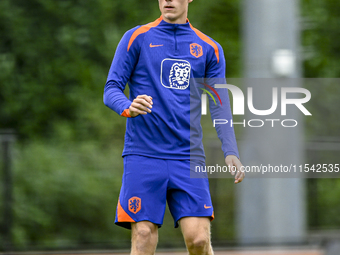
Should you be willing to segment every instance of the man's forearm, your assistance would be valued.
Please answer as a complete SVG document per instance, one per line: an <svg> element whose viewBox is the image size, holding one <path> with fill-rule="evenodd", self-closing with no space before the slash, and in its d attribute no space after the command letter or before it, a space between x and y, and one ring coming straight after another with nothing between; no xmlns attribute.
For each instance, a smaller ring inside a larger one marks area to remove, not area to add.
<svg viewBox="0 0 340 255"><path fill-rule="evenodd" d="M124 110L128 109L131 104L131 101L126 97L121 88L114 83L114 81L108 81L105 86L104 91L103 100L105 105L114 111L121 115L123 114Z"/></svg>

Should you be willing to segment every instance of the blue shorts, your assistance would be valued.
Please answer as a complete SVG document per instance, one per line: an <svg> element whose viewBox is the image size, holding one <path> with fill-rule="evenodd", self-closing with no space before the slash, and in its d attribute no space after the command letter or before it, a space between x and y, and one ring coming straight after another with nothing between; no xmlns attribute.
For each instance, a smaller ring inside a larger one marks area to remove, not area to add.
<svg viewBox="0 0 340 255"><path fill-rule="evenodd" d="M167 201L171 213L176 227L178 227L178 221L183 217L207 217L214 218L209 186L208 178L190 178L190 160L176 160L162 159L133 155L124 156L124 170L121 189L116 212L115 224L130 229L131 227L131 222L148 221L152 222L160 227L162 225ZM200 165L204 165L204 162L199 162Z"/></svg>

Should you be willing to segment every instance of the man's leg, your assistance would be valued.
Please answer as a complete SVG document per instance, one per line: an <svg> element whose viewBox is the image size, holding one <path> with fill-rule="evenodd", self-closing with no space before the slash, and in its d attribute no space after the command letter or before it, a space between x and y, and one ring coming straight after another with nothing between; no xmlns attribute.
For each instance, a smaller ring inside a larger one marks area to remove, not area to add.
<svg viewBox="0 0 340 255"><path fill-rule="evenodd" d="M185 217L181 218L179 222L183 235L188 251L190 255L213 255L213 252L210 239L210 217Z"/></svg>
<svg viewBox="0 0 340 255"><path fill-rule="evenodd" d="M151 255L155 254L155 252L158 240L158 226L148 221L142 221L135 223L131 223L132 238L132 242L131 255Z"/></svg>

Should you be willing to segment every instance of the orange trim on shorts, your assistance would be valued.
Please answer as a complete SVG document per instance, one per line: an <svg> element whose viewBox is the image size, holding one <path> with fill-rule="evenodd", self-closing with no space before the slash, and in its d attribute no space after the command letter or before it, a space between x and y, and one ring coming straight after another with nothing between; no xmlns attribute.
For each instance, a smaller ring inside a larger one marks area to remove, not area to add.
<svg viewBox="0 0 340 255"><path fill-rule="evenodd" d="M135 220L134 220L125 212L120 203L119 199L118 198L117 214L118 222L135 222Z"/></svg>
<svg viewBox="0 0 340 255"><path fill-rule="evenodd" d="M213 221L215 217L214 216L214 210L211 216L211 221Z"/></svg>
<svg viewBox="0 0 340 255"><path fill-rule="evenodd" d="M215 51L215 54L217 58L217 63L219 63L219 50L217 44L214 42L207 36L197 29L195 28L190 24L191 29L196 33L198 37L213 47Z"/></svg>
<svg viewBox="0 0 340 255"><path fill-rule="evenodd" d="M130 119L131 115L129 113L129 109L125 109L122 113L121 116L125 117L129 117Z"/></svg>
<svg viewBox="0 0 340 255"><path fill-rule="evenodd" d="M142 26L135 30L130 39L129 42L127 49L128 52L133 42L137 37L139 35L143 33L149 32L148 31L152 28L158 26L161 21L162 21L162 17L159 18L153 22L147 24Z"/></svg>

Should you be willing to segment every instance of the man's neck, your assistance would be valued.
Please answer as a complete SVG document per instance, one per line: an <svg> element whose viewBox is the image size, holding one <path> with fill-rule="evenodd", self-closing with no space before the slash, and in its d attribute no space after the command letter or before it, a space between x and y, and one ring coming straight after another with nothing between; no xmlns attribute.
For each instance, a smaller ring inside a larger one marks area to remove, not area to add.
<svg viewBox="0 0 340 255"><path fill-rule="evenodd" d="M173 24L185 24L189 21L188 20L186 16L178 18L179 19L171 20L167 18L162 15L163 20L168 23Z"/></svg>

